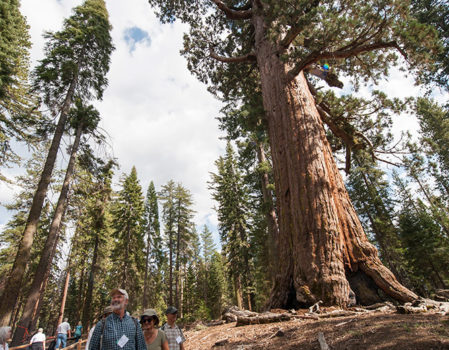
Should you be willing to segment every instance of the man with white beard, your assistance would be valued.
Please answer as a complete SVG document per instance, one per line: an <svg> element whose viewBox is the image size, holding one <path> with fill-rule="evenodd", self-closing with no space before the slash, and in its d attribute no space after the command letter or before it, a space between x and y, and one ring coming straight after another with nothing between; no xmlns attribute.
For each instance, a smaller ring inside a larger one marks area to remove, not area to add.
<svg viewBox="0 0 449 350"><path fill-rule="evenodd" d="M95 329L89 344L89 350L146 350L146 346L142 330L138 321L129 315L126 311L126 307L128 303L128 294L126 290L117 288L111 291L111 300L112 314L103 320L98 322Z"/></svg>

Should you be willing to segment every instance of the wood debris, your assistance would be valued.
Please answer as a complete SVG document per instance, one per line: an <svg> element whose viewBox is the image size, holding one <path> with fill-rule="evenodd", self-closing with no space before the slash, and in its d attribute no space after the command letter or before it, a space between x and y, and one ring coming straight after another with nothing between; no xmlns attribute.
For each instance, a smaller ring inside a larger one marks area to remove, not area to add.
<svg viewBox="0 0 449 350"><path fill-rule="evenodd" d="M318 335L318 340L320 345L320 349L323 350L330 350L330 349L324 337L324 334L321 332L319 332Z"/></svg>

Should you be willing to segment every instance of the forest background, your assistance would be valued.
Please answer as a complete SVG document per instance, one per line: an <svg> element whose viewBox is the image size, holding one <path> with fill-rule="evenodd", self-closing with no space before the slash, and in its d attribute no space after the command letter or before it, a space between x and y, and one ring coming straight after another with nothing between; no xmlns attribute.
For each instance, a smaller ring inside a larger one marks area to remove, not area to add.
<svg viewBox="0 0 449 350"><path fill-rule="evenodd" d="M182 33L187 27L178 24L160 25L146 2L126 3L111 1L106 4L113 28L112 37L116 50L112 53L108 87L101 102L96 102L101 120L98 130L107 135L106 140L92 145L98 162L93 173L79 165L75 173L69 196L69 205L65 214L51 267L45 281L45 291L34 306L30 332L39 325L50 331L57 324L65 281L69 281L65 313L74 325L80 319L87 328L95 315L108 301L108 291L120 280L131 295L130 311L135 312L150 306L162 311L167 304L176 304L184 320L217 318L226 305L235 304L249 309L262 310L269 295L272 272L266 268L269 254L267 221L260 178L264 174L270 175L269 152L265 144L268 161L259 163L253 136L246 132L236 133L225 123L216 121L221 106L185 68L185 62L179 55ZM409 100L405 111L397 100L389 109L401 115L393 117L393 126L383 123L381 133L392 132L397 141L400 136L398 130L411 129L421 147L409 144L406 152L397 152L401 160L386 157L390 163L402 163L403 167L381 166L379 162L358 163L346 179L351 196L371 240L378 246L384 263L393 270L402 283L419 294L429 296L438 288L448 288L448 212L446 179L442 176L447 170L447 110L422 99L421 104ZM4 285L15 256L27 207L25 198L30 198L41 167L46 144L34 141L34 157L25 156L21 167L5 168L15 160L10 150L25 155L28 148L11 138L7 144L1 175L11 180L20 168L28 171L12 184L2 183L2 203L8 202L8 212L2 211L2 233L1 278ZM24 307L50 223L68 157L61 146L58 165L44 209L19 298L12 313L11 324L16 324L23 316ZM43 57L41 29L60 30L62 21L80 1L39 2L22 1L22 11L31 26L32 66ZM424 95L427 87L414 87L412 76L405 80L402 72L394 70L390 78L379 85L389 99ZM102 212L105 224L100 235L91 233L92 220L99 215L95 200L96 195L108 198ZM230 282L228 277L243 267L231 259L237 254L243 255L246 263L240 287ZM244 235L237 240L227 234L231 222L244 223ZM242 209L237 217L226 209L224 197L233 195L233 204ZM445 103L443 88L432 84L430 97ZM121 167L105 168L110 157L114 156ZM11 187L18 196L18 202L11 201ZM370 96L371 87L364 87L361 95ZM220 136L237 139L237 143L227 143ZM53 20L41 13L58 13ZM73 141L66 135L63 146L67 146ZM226 192L226 184L232 184L234 191ZM218 217L209 209L218 207ZM219 250L217 232L222 236ZM131 255L122 260L124 250ZM123 14L134 11L129 17Z"/></svg>

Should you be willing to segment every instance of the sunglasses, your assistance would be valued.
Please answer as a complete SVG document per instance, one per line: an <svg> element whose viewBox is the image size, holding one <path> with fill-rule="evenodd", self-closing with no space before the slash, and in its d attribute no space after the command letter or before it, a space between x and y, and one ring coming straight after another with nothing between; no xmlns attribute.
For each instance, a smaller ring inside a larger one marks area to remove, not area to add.
<svg viewBox="0 0 449 350"><path fill-rule="evenodd" d="M142 324L147 323L151 323L152 320L154 320L154 318L144 318L142 319L141 319L140 323Z"/></svg>

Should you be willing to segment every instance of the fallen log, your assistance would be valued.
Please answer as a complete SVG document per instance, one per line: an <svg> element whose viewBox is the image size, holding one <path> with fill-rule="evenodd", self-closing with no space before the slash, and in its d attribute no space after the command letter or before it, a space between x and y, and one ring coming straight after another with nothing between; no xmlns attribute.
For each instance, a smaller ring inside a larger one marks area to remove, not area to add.
<svg viewBox="0 0 449 350"><path fill-rule="evenodd" d="M205 324L206 327L209 327L221 325L225 323L225 320L213 320L215 321L211 321Z"/></svg>
<svg viewBox="0 0 449 350"><path fill-rule="evenodd" d="M345 310L336 310L323 314L321 314L317 315L319 319L326 318L340 317L349 316L353 316L358 314L362 314L362 312L349 311Z"/></svg>
<svg viewBox="0 0 449 350"><path fill-rule="evenodd" d="M388 302L384 302L382 303L378 303L367 306L366 306L363 308L369 310L373 310L380 309L386 307L393 309L394 307L394 305L392 303Z"/></svg>
<svg viewBox="0 0 449 350"><path fill-rule="evenodd" d="M396 307L398 313L404 314L421 313L429 312L438 313L444 315L448 314L449 310L449 302L442 302L429 299L420 298L412 303L407 303L400 305Z"/></svg>
<svg viewBox="0 0 449 350"><path fill-rule="evenodd" d="M281 322L291 320L294 316L294 315L286 313L282 314L268 313L263 313L265 314L258 314L255 316L238 316L237 318L237 322L236 327L240 326L256 324L264 324L268 323Z"/></svg>
<svg viewBox="0 0 449 350"><path fill-rule="evenodd" d="M288 321L292 319L303 319L320 320L318 319L337 317L352 316L358 314L362 314L352 311L340 310L336 310L331 312L323 314L308 314L302 315L287 313L279 314L270 312L261 314L257 314L254 316L237 316L236 327L240 326L256 324L262 324L280 322Z"/></svg>
<svg viewBox="0 0 449 350"><path fill-rule="evenodd" d="M435 291L436 297L439 301L449 301L449 289L439 289Z"/></svg>
<svg viewBox="0 0 449 350"><path fill-rule="evenodd" d="M258 313L246 310L241 310L237 307L236 306L232 306L224 311L223 314L222 319L226 321L226 323L236 322L238 317L255 317L260 314L258 314Z"/></svg>

